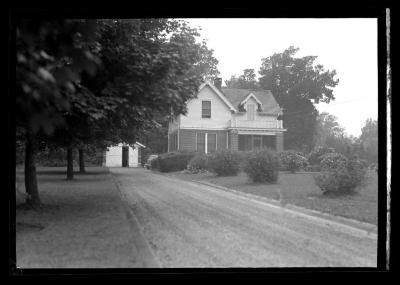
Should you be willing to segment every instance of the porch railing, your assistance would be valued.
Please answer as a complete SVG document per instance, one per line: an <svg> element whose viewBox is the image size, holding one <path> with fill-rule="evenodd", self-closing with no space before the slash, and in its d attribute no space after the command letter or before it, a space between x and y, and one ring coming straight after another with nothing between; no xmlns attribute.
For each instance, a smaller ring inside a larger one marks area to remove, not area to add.
<svg viewBox="0 0 400 285"><path fill-rule="evenodd" d="M273 128L271 129L278 128L283 128L283 125L282 120L267 121L255 120L243 120L231 119L229 124L231 128L232 127L257 128Z"/></svg>

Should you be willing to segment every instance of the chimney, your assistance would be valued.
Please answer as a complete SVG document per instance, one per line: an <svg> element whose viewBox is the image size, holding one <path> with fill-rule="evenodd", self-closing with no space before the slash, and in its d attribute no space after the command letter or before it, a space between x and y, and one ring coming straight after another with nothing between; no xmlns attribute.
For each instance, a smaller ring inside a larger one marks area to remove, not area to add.
<svg viewBox="0 0 400 285"><path fill-rule="evenodd" d="M214 86L220 90L221 90L222 86L222 78L218 77L214 79Z"/></svg>

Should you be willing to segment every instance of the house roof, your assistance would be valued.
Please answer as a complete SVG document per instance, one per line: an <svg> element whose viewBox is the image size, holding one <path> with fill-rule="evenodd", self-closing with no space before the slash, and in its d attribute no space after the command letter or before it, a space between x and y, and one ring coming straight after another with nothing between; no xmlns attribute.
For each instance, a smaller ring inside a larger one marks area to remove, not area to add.
<svg viewBox="0 0 400 285"><path fill-rule="evenodd" d="M259 91L243 89L235 89L223 87L221 90L222 92L228 100L234 107L238 108L241 103L250 95L248 94L253 94L262 104L263 112L270 113L281 113L281 109L270 90L265 90Z"/></svg>

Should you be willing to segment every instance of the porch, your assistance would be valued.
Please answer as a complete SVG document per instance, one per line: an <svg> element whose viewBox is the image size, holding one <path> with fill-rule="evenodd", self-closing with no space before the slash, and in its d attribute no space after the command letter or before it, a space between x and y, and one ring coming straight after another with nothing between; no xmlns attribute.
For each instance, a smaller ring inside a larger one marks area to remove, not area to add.
<svg viewBox="0 0 400 285"><path fill-rule="evenodd" d="M275 150L276 148L276 136L274 135L249 135L239 134L238 137L238 150L241 151L248 151L255 150L263 148L270 148Z"/></svg>
<svg viewBox="0 0 400 285"><path fill-rule="evenodd" d="M229 138L230 143L229 147L234 150L243 151L249 151L266 148L269 148L279 152L283 151L283 132L264 131L258 130L260 131L238 130L231 130L229 134L230 140Z"/></svg>

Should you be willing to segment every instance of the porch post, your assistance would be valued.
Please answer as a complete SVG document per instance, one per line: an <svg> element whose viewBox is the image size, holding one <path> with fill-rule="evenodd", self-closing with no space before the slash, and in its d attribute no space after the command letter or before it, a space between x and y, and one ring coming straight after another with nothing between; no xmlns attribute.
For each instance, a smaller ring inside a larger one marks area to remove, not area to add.
<svg viewBox="0 0 400 285"><path fill-rule="evenodd" d="M238 134L237 130L232 130L230 133L231 146L231 150L238 151Z"/></svg>
<svg viewBox="0 0 400 285"><path fill-rule="evenodd" d="M283 133L281 132L277 133L276 134L276 151L278 152L282 152L284 150L283 145Z"/></svg>

